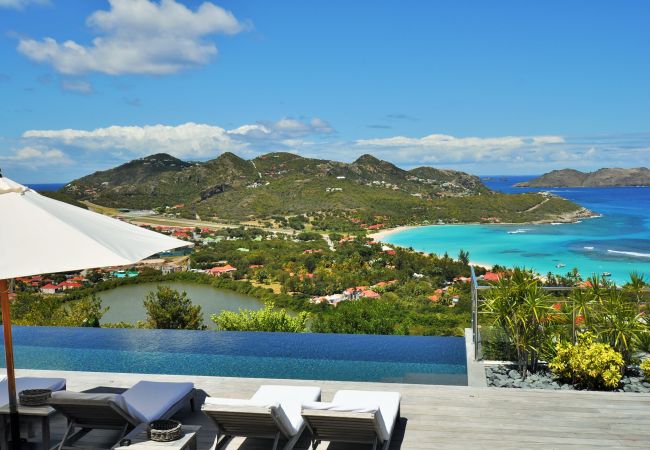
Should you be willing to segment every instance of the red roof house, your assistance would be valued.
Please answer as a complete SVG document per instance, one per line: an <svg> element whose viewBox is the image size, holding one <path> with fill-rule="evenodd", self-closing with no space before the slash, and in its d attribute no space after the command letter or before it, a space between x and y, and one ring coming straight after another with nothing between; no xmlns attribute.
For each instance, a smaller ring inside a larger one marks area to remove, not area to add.
<svg viewBox="0 0 650 450"><path fill-rule="evenodd" d="M209 273L215 276L220 276L225 273L228 273L236 271L237 269L229 264L226 264L228 265L214 267L208 270L208 274Z"/></svg>
<svg viewBox="0 0 650 450"><path fill-rule="evenodd" d="M363 290L361 293L361 297L363 297L375 299L380 298L380 294L372 290L368 289L367 290Z"/></svg>
<svg viewBox="0 0 650 450"><path fill-rule="evenodd" d="M500 280L501 276L502 275L497 273L491 272L486 272L483 277L483 278L485 281L496 282Z"/></svg>

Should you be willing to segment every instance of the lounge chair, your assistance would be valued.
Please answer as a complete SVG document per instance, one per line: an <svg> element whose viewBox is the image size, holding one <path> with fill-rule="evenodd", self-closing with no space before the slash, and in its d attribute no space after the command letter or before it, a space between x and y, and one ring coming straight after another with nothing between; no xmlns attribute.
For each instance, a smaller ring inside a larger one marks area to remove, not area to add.
<svg viewBox="0 0 650 450"><path fill-rule="evenodd" d="M65 390L66 386L66 380L62 378L52 378L30 377L18 377L16 380L16 394L18 395L21 391L29 389L49 389L53 391ZM0 381L0 406L8 404L9 400L7 383L7 379L5 378Z"/></svg>
<svg viewBox="0 0 650 450"><path fill-rule="evenodd" d="M381 444L383 450L387 450L390 444L395 425L400 415L400 405L401 395L395 392L342 390L337 392L331 402L316 402L303 405L302 414L312 434L312 445L314 450L321 440L327 441L371 444L374 450Z"/></svg>
<svg viewBox="0 0 650 450"><path fill-rule="evenodd" d="M94 429L120 430L120 434L116 444L128 432L135 427L143 423L149 423L154 420L170 418L187 404L194 410L195 392L193 383L159 382L141 381L121 394L62 392L54 393L48 403L68 419L68 426L58 449L64 449Z"/></svg>
<svg viewBox="0 0 650 450"><path fill-rule="evenodd" d="M207 397L202 407L203 412L215 422L218 431L212 448L216 449L233 436L274 439L272 450L277 449L281 439L287 441L282 449L290 450L294 447L305 427L305 423L301 416L301 408L304 403L320 401L321 389L317 387L263 385L258 390L249 400Z"/></svg>
<svg viewBox="0 0 650 450"><path fill-rule="evenodd" d="M29 389L49 389L54 392L66 389L66 380L62 378L23 377L22 377L16 378L16 392L17 396L21 391ZM26 435L29 439L33 434L33 423L37 418L30 415L23 415L21 418L21 434ZM7 448L9 427L7 425L8 414L3 413L0 419L0 438L2 441L0 448ZM0 381L0 406L8 413L6 407L9 403L9 399L7 381L6 377Z"/></svg>

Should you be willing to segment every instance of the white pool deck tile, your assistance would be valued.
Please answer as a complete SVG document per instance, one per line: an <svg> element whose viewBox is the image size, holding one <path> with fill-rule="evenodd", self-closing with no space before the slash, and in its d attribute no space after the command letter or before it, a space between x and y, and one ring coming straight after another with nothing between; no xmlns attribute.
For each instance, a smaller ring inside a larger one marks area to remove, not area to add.
<svg viewBox="0 0 650 450"><path fill-rule="evenodd" d="M176 375L157 375L81 372L18 370L17 376L66 377L68 390L80 391L99 387L128 388L140 380L181 381L192 381L196 388L212 396L239 398L249 398L261 384L283 384L321 386L323 401L331 400L338 389L397 391L402 394L401 419L395 431L391 449L415 450L444 449L529 449L650 448L648 429L650 422L650 394L502 389L498 388L328 381L282 380ZM188 409L180 412L178 417L183 423L202 426L198 439L198 449L209 449L213 441L215 429L200 411L192 413ZM271 448L271 441L256 439L236 439L227 445L226 450L259 450ZM370 449L370 446L323 443L317 448L335 450ZM65 421L59 416L52 423L52 441L56 442L63 433ZM309 448L309 439L306 433L295 448L305 450ZM98 436L100 440L108 436Z"/></svg>

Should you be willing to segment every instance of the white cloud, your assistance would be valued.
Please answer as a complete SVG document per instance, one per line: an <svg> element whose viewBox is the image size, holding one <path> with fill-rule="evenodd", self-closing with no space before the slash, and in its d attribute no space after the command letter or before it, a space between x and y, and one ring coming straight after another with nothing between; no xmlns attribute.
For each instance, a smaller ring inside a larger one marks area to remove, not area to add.
<svg viewBox="0 0 650 450"><path fill-rule="evenodd" d="M38 4L42 5L45 4L49 4L49 0L0 0L0 8L7 8L21 10L28 6L32 4Z"/></svg>
<svg viewBox="0 0 650 450"><path fill-rule="evenodd" d="M261 124L244 125L232 130L228 130L214 125L187 123L175 126L161 125L139 126L114 126L92 130L65 129L61 130L30 130L23 133L23 139L46 143L64 145L92 151L124 151L131 154L144 155L160 152L164 152L180 157L198 159L212 157L225 151L254 152L256 146L278 146L285 147L298 144L296 138L332 132L331 128L325 121L315 118L308 122L303 122L293 119L285 119L275 122L269 122L265 125Z"/></svg>
<svg viewBox="0 0 650 450"><path fill-rule="evenodd" d="M534 136L530 137L520 136L512 136L481 138L477 137L455 137L450 135L438 134L433 134L420 138L413 138L401 136L385 138L361 140L356 141L356 145L366 146L389 147L407 147L437 149L443 148L447 149L480 148L514 148L529 145L534 145L555 144L564 142L564 138L560 136Z"/></svg>
<svg viewBox="0 0 650 450"><path fill-rule="evenodd" d="M87 81L81 80L61 80L60 86L64 90L75 92L87 95L93 93L93 89L91 84Z"/></svg>
<svg viewBox="0 0 650 450"><path fill-rule="evenodd" d="M431 164L508 162L553 159L551 155L555 154L559 157L566 140L560 136L512 136L490 137L459 137L442 134L432 134L419 138L398 136L376 139L364 139L355 141L354 147L380 155L384 154L394 161L411 164L418 162Z"/></svg>
<svg viewBox="0 0 650 450"><path fill-rule="evenodd" d="M248 158L272 151L290 151L306 156L344 161L351 161L366 152L406 168L421 165L430 165L457 169L480 174L535 174L558 168L570 167L585 170L609 166L650 165L650 135L610 136L570 138L550 135L524 136L462 137L440 134L431 134L424 137L397 136L381 139L366 139L350 141L339 138L330 125L322 119L299 120L291 118L284 118L277 121L262 121L229 129L210 124L187 123L178 125L113 126L91 130L67 129L25 131L20 140L21 146L37 148L59 148L74 156L76 161L87 161L90 170L103 160L112 164L159 152L165 152L184 159L203 160L213 158L226 151L231 151Z"/></svg>
<svg viewBox="0 0 650 450"><path fill-rule="evenodd" d="M176 126L159 125L145 126L114 126L87 131L71 129L57 130L33 130L23 133L24 138L36 139L55 142L87 150L116 150L125 151L139 155L145 155L160 152L166 152L176 156L183 157L199 158L211 156L222 151L235 151L243 149L244 145L231 139L226 130L220 127L202 124L188 123Z"/></svg>
<svg viewBox="0 0 650 450"><path fill-rule="evenodd" d="M98 36L88 46L71 40L60 42L50 37L41 40L31 39L19 39L18 50L32 60L52 65L58 72L70 75L98 72L111 75L132 74L165 74L174 73L189 67L207 64L218 52L215 44L204 38L214 34L236 34L245 28L232 13L210 2L203 3L194 11L173 0L162 0L158 3L148 0L109 0L110 7L109 11L96 11L87 18L87 25L97 32Z"/></svg>
<svg viewBox="0 0 650 450"><path fill-rule="evenodd" d="M240 136L244 139L271 140L284 140L311 135L329 134L333 131L332 127L325 121L319 118L313 118L308 122L290 118L284 118L274 122L261 122L257 124L240 126L228 133L234 136Z"/></svg>
<svg viewBox="0 0 650 450"><path fill-rule="evenodd" d="M49 165L54 165L69 164L72 162L69 158L63 151L56 149L52 149L26 146L17 150L10 156L0 156L0 161L5 161L16 165L25 166L31 168L36 168Z"/></svg>

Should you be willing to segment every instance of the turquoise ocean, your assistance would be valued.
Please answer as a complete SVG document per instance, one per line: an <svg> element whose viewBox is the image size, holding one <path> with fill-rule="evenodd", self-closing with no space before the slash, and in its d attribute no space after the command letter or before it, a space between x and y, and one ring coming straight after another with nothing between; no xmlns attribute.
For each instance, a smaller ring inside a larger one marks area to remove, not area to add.
<svg viewBox="0 0 650 450"><path fill-rule="evenodd" d="M632 270L645 275L646 281L650 281L650 187L529 189L513 188L514 184L534 177L498 177L488 177L484 182L491 189L507 193L528 192L542 190L552 192L586 207L602 216L570 224L516 225L441 225L412 228L386 236L385 241L399 246L412 247L417 250L442 254L446 252L455 257L461 248L469 252L472 262L483 264L526 267L543 274L550 272L564 274L576 266L583 277L609 272L613 281L624 284Z"/></svg>

